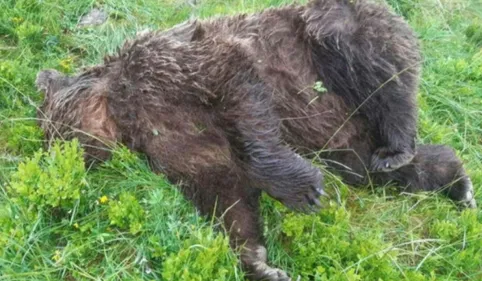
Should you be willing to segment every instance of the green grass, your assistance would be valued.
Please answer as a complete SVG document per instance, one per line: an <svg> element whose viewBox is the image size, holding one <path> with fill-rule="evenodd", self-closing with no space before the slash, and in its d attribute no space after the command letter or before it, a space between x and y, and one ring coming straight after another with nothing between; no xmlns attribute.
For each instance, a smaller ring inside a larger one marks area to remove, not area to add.
<svg viewBox="0 0 482 281"><path fill-rule="evenodd" d="M204 0L194 8L183 1L167 0L162 1L94 0L73 1L63 0L0 0L0 280L245 280L237 262L237 254L229 249L226 237L217 220L200 217L190 203L183 199L179 192L161 176L152 174L144 160L121 148L115 150L113 159L94 169L85 169L75 144L58 144L49 152L40 152L42 136L33 118L42 96L34 90L34 80L38 69L53 68L67 72L99 62L104 54L113 52L128 37L145 28L165 28L194 16L200 17L256 11L265 7L286 4L288 0L240 1ZM345 186L335 176L329 176L326 185L329 190L338 192L341 205L332 204L314 215L294 214L267 197L263 198L264 227L272 263L305 280L482 280L482 212L478 209L461 211L444 196L425 194L398 194L393 187L358 189ZM419 140L424 143L441 143L453 146L464 160L475 185L477 202L482 204L482 4L477 0L387 0L397 13L404 15L421 38L424 54L423 77L419 93ZM93 7L103 7L109 14L109 20L99 27L76 28L78 18Z"/></svg>

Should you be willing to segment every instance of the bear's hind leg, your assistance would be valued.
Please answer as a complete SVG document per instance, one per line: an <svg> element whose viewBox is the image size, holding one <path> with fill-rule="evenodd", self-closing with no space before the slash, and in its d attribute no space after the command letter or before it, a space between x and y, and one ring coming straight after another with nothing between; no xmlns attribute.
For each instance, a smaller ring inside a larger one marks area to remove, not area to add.
<svg viewBox="0 0 482 281"><path fill-rule="evenodd" d="M387 172L395 170L410 163L415 156L416 120L416 107L409 97L412 94L400 92L404 90L394 85L387 86L380 94L389 96L385 91L392 91L391 94L397 94L401 97L384 98L380 99L379 109L376 116L379 128L377 134L379 134L381 141L378 147L372 155L370 163L370 170Z"/></svg>
<svg viewBox="0 0 482 281"><path fill-rule="evenodd" d="M261 226L261 217L259 211L259 198L262 190L251 187L240 169L236 167L223 167L214 165L210 167L203 168L190 186L186 186L185 192L190 193L188 189L199 191L188 195L198 207L204 215L210 215L215 214L222 219L224 227L229 234L231 247L240 251L241 263L247 275L250 280L283 281L289 281L291 280L285 272L280 269L269 266L267 260L267 255L263 240Z"/></svg>
<svg viewBox="0 0 482 281"><path fill-rule="evenodd" d="M223 216L224 226L229 229L231 246L240 250L240 256L242 265L249 279L254 280L279 281L290 281L289 275L282 270L268 265L267 256L267 250L264 245L261 226L261 217L259 211L259 199L260 191L252 188L249 190L245 190L249 195L238 196L242 198L237 200L230 206L224 204L221 208L226 210ZM222 200L230 201L228 198Z"/></svg>
<svg viewBox="0 0 482 281"><path fill-rule="evenodd" d="M286 281L290 280L286 274L281 270L268 266L265 253L261 228L259 209L259 198L262 190L252 187L251 180L243 169L237 165L231 154L229 144L222 130L213 125L208 117L204 116L200 110L194 117L191 112L186 113L180 108L167 118L158 118L160 124L154 124L158 128L165 128L156 136L151 134L146 136L143 152L147 155L154 171L164 173L171 182L179 183L181 190L187 198L191 200L199 211L206 216L214 215L222 220L224 228L229 233L231 246L241 250L241 262L251 280ZM164 124L163 120L169 120L172 129L168 129ZM197 129L200 123L204 125L202 130Z"/></svg>
<svg viewBox="0 0 482 281"><path fill-rule="evenodd" d="M477 205L474 196L474 189L471 180L466 174L461 161L450 147L441 145L420 145L415 156L411 163L395 171L384 173L373 173L372 177L376 183L383 184L390 181L394 181L407 188L408 192L425 191L439 191L445 194L454 201L470 208L475 208Z"/></svg>
<svg viewBox="0 0 482 281"><path fill-rule="evenodd" d="M418 85L419 71L421 61L416 37L406 22L394 15L385 6L363 1L314 0L308 5L303 15L306 25L306 30L312 50L314 66L319 74L319 78L328 90L344 98L345 102L355 111L364 115L379 143L371 161L370 169L374 171L392 171L410 163L415 153L416 119L417 115L416 100L416 90Z"/></svg>

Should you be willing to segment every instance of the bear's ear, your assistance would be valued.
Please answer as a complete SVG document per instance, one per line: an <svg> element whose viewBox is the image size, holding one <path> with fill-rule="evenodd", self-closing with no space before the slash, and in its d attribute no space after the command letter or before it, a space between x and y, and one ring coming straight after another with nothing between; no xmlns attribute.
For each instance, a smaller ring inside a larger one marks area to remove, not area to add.
<svg viewBox="0 0 482 281"><path fill-rule="evenodd" d="M47 69L49 70L43 70L39 72L37 74L35 83L37 88L37 90L42 92L47 93L50 85L53 79L57 76L58 76L58 72L55 70Z"/></svg>
<svg viewBox="0 0 482 281"><path fill-rule="evenodd" d="M164 37L181 42L186 43L202 39L204 34L204 31L200 23L196 20L190 20L177 25L169 29L162 32L161 35Z"/></svg>
<svg viewBox="0 0 482 281"><path fill-rule="evenodd" d="M64 86L64 84L68 82L68 79L61 73L55 70L51 69L46 69L48 70L43 70L38 73L35 82L37 90L46 94L46 97L48 97L58 90L59 87Z"/></svg>

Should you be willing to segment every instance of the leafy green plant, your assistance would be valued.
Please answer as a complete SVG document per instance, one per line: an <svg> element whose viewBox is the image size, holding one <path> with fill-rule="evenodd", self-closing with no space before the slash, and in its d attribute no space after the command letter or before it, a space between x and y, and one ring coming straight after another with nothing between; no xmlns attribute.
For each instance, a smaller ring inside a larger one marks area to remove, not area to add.
<svg viewBox="0 0 482 281"><path fill-rule="evenodd" d="M473 23L468 26L465 31L465 35L466 35L468 40L473 43L477 46L481 46L482 44L482 23L480 22L476 23Z"/></svg>
<svg viewBox="0 0 482 281"><path fill-rule="evenodd" d="M228 238L222 235L213 233L213 230L202 230L193 233L192 237L186 240L183 247L179 252L171 254L166 260L163 265L164 268L162 273L164 280L195 281L214 280L212 281L233 280L236 274L242 275L236 272L238 266L238 262L229 248Z"/></svg>
<svg viewBox="0 0 482 281"><path fill-rule="evenodd" d="M28 209L38 209L44 207L59 207L68 211L79 200L82 190L87 187L86 174L83 159L83 152L77 140L62 143L57 142L53 145L49 152L39 151L31 158L19 165L17 171L12 175L10 183L10 191L12 195L12 200L17 203L23 205L28 206Z"/></svg>
<svg viewBox="0 0 482 281"><path fill-rule="evenodd" d="M445 220L438 220L436 221L435 221L431 228L432 234L435 237L443 239L450 241L452 241L459 237L459 236L462 232L462 229L459 229L457 225L453 222L452 222Z"/></svg>
<svg viewBox="0 0 482 281"><path fill-rule="evenodd" d="M289 254L297 260L295 266L299 273L304 279L323 280L399 280L402 276L395 266L394 262L397 258L398 250L376 236L376 232L364 231L363 235L350 225L350 213L342 208L337 208L333 203L329 208L325 209L317 216L308 216L293 214L288 214L285 218L283 224L283 232L292 239Z"/></svg>
<svg viewBox="0 0 482 281"><path fill-rule="evenodd" d="M114 200L109 203L108 214L111 224L117 226L121 228L127 228L132 234L136 234L142 229L145 213L143 209L139 203L134 195L126 192L120 193L119 200ZM107 197L101 197L100 202L105 201Z"/></svg>

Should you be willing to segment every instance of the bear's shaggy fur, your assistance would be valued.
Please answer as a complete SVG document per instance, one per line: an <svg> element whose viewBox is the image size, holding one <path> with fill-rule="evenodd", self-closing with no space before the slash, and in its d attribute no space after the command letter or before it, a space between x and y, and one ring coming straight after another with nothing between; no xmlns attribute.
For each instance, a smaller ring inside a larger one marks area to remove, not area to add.
<svg viewBox="0 0 482 281"><path fill-rule="evenodd" d="M416 38L406 23L383 7L363 1L339 0L315 0L305 6L292 6L267 10L257 14L187 22L166 31L147 33L126 44L118 55L106 58L104 64L91 68L77 76L67 77L53 70L42 71L37 76L37 87L47 94L39 115L47 139L78 137L85 148L87 160L109 158L109 144L118 142L146 155L154 171L164 173L172 182L182 181L181 189L203 214L222 213L233 247L242 246L242 262L253 280L291 280L284 272L267 265L258 211L261 190L295 210L308 210L320 205L318 198L323 193L321 172L301 156L315 156L324 161L328 168L337 171L349 184L365 184L369 179L378 185L394 181L409 191L426 190L444 190L452 199L475 206L472 187L460 161L449 147L426 145L415 146L417 110L415 100L420 64L419 50ZM320 80L327 91L314 90L313 85Z"/></svg>

